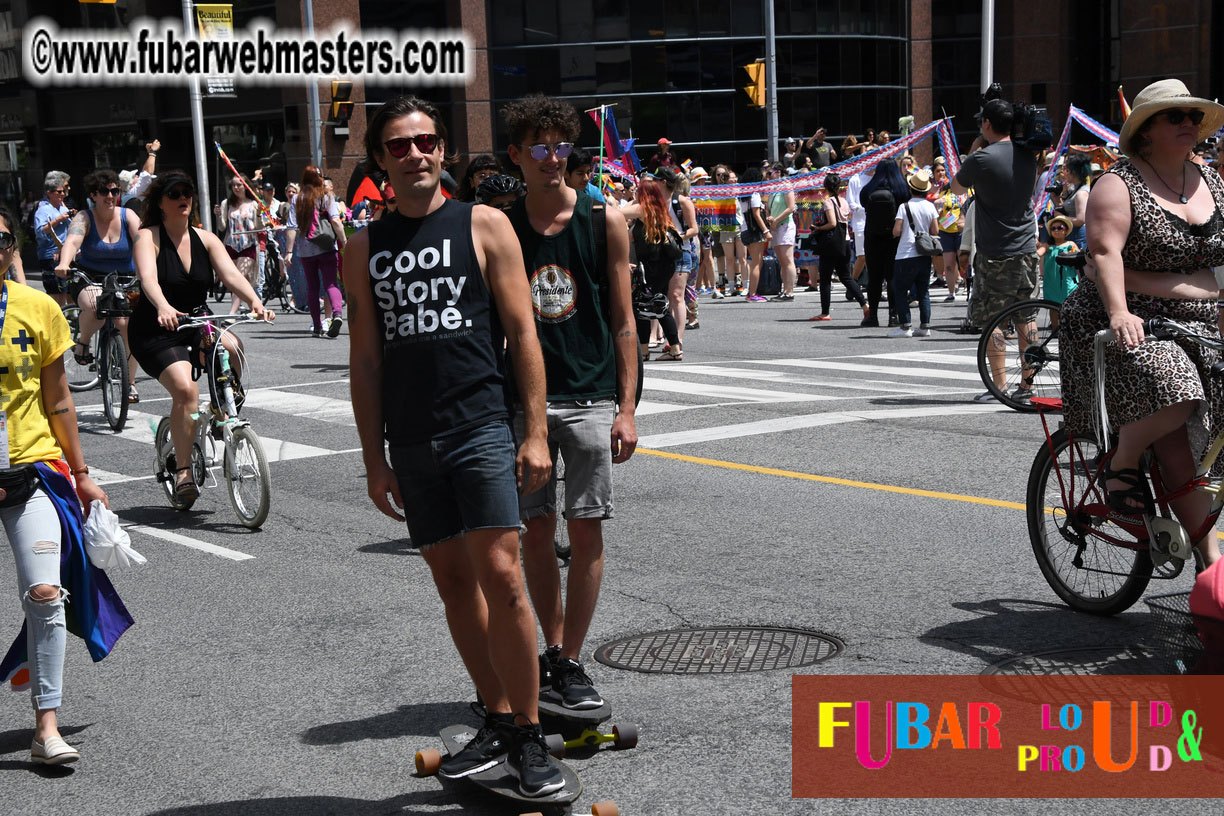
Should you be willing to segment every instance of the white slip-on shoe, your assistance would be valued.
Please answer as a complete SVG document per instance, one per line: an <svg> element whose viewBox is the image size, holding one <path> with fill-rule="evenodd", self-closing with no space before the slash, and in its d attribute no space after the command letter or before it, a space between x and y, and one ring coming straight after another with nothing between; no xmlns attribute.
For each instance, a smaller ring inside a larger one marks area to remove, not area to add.
<svg viewBox="0 0 1224 816"><path fill-rule="evenodd" d="M75 762L81 757L77 749L69 745L59 736L48 737L43 743L33 739L31 747L31 760L36 763L51 765L60 765Z"/></svg>

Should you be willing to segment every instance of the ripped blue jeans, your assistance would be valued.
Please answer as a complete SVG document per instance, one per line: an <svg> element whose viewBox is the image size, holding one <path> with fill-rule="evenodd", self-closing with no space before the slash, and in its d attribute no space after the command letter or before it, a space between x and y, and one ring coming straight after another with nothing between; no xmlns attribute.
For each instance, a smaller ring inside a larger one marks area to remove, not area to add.
<svg viewBox="0 0 1224 816"><path fill-rule="evenodd" d="M61 532L59 518L51 501L41 485L25 504L0 509L0 518L14 555L19 591L25 615L30 666L32 699L37 710L59 709L62 699L62 678L67 635L64 602L66 591L60 589ZM41 584L59 589L59 597L52 601L36 601L31 596L31 590Z"/></svg>

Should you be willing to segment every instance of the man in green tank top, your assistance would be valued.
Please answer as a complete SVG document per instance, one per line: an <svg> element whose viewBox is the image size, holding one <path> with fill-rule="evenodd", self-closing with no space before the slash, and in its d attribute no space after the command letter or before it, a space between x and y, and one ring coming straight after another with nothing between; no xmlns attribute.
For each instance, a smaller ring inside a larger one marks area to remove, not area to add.
<svg viewBox="0 0 1224 816"><path fill-rule="evenodd" d="M510 216L523 249L547 377L547 420L550 451L565 461L565 512L572 548L567 593L562 605L559 570L553 546L556 521L556 475L544 490L520 497L520 514L526 526L522 550L527 581L547 645L541 660L541 692L549 699L573 709L599 708L603 702L578 660L596 605L603 572L602 521L613 517L612 466L631 457L638 439L634 420L638 348L630 295L627 222L615 207L604 210L601 217L587 194L565 184L566 161L581 131L577 112L567 102L535 95L508 105L503 111L511 134L510 159L521 168L528 193L513 206ZM593 231L602 224L607 238L601 241ZM597 257L603 245L606 258Z"/></svg>

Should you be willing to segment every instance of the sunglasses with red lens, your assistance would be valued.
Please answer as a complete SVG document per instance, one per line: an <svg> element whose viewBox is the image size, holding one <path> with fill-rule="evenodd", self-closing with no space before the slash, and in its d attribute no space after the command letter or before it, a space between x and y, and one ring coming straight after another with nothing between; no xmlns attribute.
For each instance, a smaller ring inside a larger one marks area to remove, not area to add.
<svg viewBox="0 0 1224 816"><path fill-rule="evenodd" d="M384 146L394 158L403 158L408 154L411 146L415 145L418 151L423 155L433 153L441 140L436 134L424 133L411 137L403 137L391 139L384 142Z"/></svg>

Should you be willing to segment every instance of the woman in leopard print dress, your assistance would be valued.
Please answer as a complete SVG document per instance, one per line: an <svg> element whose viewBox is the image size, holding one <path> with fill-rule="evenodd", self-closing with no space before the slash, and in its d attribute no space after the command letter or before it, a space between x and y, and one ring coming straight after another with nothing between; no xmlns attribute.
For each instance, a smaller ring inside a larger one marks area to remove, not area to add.
<svg viewBox="0 0 1224 816"><path fill-rule="evenodd" d="M1186 160L1197 143L1224 124L1224 106L1190 96L1180 81L1163 79L1141 92L1120 136L1121 147L1128 156L1093 184L1087 211L1088 248L1092 260L1086 281L1068 297L1061 310L1060 357L1066 428L1075 435L1092 435L1094 403L1093 336L1108 327L1119 337L1106 354L1106 402L1112 426L1118 430L1118 442L1105 477L1110 506L1118 512L1140 509L1145 501L1136 469L1141 455L1149 446L1156 453L1166 484L1181 484L1193 476L1198 458L1224 423L1224 381L1209 370L1223 355L1187 340L1144 341L1144 320L1158 316L1174 319L1200 334L1218 337L1218 286L1211 267L1224 265L1224 182L1216 172ZM1176 514L1189 531L1200 529L1210 510L1211 497L1198 490L1171 503ZM1214 527L1196 543L1208 565L1220 557ZM1212 475L1224 475L1224 462L1216 461Z"/></svg>

